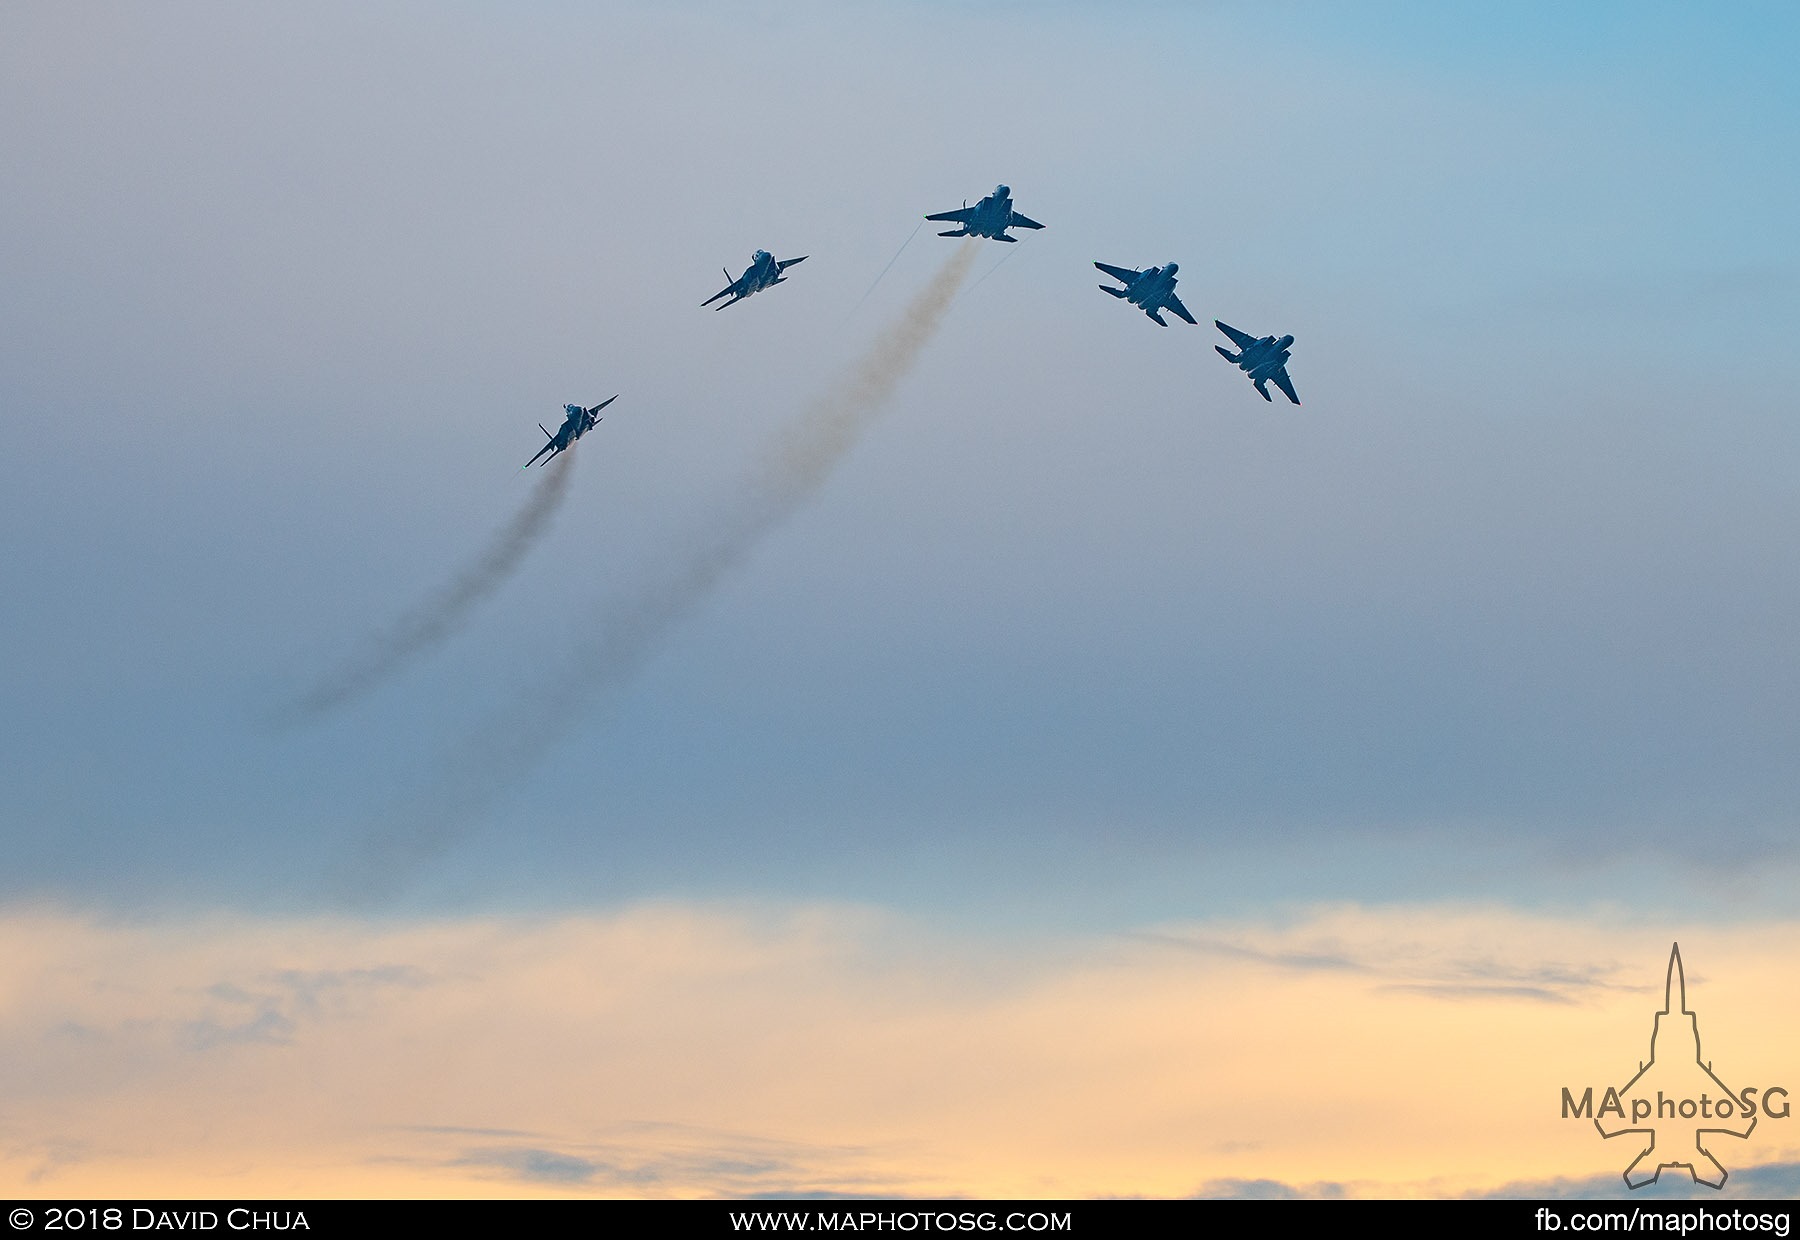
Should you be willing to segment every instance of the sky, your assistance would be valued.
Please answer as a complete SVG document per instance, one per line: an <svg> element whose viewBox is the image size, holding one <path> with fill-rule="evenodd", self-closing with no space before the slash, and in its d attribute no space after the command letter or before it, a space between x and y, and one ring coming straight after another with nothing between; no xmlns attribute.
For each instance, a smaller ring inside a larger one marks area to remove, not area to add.
<svg viewBox="0 0 1800 1240"><path fill-rule="evenodd" d="M1678 940L1707 1053L1754 1084L1800 1083L1786 1043L1800 958L1797 585L1800 98L1789 63L1800 19L1783 6L1324 4L869 3L9 6L0 15L0 653L0 1182L9 1193L1253 1195L1622 1194L1620 1145L1558 1115L1559 1089L1636 1070ZM1215 352L1214 317L1255 334L1291 334L1298 405L1268 404ZM941 239L919 221L1001 183L1043 228L1014 245ZM1796 1192L1800 1139L1772 1115L1726 1156L1731 1192ZM1178 264L1194 327L1098 295L1093 264ZM700 306L760 250L807 258L783 284L718 313ZM619 395L597 428L547 470L520 471L562 409Z"/></svg>

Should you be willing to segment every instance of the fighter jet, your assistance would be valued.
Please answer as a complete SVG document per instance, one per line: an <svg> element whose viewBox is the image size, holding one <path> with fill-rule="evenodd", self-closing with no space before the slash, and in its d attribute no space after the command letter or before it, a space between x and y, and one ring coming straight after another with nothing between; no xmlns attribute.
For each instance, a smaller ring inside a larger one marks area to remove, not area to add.
<svg viewBox="0 0 1800 1240"><path fill-rule="evenodd" d="M727 269L724 273L729 283L726 288L700 304L707 305L730 294L731 300L716 308L720 310L726 307L774 285L785 281L786 277L780 274L787 268L805 260L806 256L777 261L769 251L759 249L754 253L751 265L740 278L732 280Z"/></svg>
<svg viewBox="0 0 1800 1240"><path fill-rule="evenodd" d="M553 457L570 447L599 421L599 412L617 399L617 395L591 408L584 408L578 405L565 405L566 416L564 422L554 434L539 424L549 441L536 455L521 468L528 468L547 453Z"/></svg>
<svg viewBox="0 0 1800 1240"><path fill-rule="evenodd" d="M1290 357L1290 347L1294 341L1293 336L1255 338L1215 319L1215 325L1237 345L1240 351L1235 355L1222 346L1215 346L1216 351L1248 374L1257 390L1267 402L1273 400L1265 385L1271 379L1297 406L1299 401L1285 367Z"/></svg>
<svg viewBox="0 0 1800 1240"><path fill-rule="evenodd" d="M1018 239L1005 233L1008 228L1016 227L1042 229L1043 225L1013 210L1009 187L999 184L992 193L971 207L965 202L961 209L924 216L929 221L962 223L962 229L945 231L937 234L944 237L978 236L1011 243Z"/></svg>
<svg viewBox="0 0 1800 1240"><path fill-rule="evenodd" d="M1122 290L1100 284L1101 290L1142 308L1148 317L1160 326L1168 326L1158 311L1165 308L1191 324L1197 323L1192 315L1174 294L1178 264L1171 262L1163 267L1154 267L1141 271L1121 268L1095 261L1095 267L1127 286Z"/></svg>

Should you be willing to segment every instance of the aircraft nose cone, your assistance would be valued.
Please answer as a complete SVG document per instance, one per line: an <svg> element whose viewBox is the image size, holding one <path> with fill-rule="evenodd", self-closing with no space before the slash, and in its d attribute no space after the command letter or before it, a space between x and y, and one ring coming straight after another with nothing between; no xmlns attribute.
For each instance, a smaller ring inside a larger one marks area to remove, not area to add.
<svg viewBox="0 0 1800 1240"><path fill-rule="evenodd" d="M1175 275L1178 271L1178 264L1174 262L1170 262L1166 267L1166 272L1170 275Z"/></svg>

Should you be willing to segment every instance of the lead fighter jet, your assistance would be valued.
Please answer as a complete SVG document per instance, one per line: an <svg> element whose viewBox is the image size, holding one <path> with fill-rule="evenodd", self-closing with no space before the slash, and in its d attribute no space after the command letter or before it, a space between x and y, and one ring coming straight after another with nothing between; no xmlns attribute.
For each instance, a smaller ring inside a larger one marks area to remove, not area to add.
<svg viewBox="0 0 1800 1240"><path fill-rule="evenodd" d="M924 216L929 221L961 223L962 229L945 231L937 234L944 237L980 236L1011 243L1018 239L1005 234L1008 227L1043 229L1043 225L1013 210L1009 187L999 184L993 192L972 207L965 202L961 209Z"/></svg>
<svg viewBox="0 0 1800 1240"><path fill-rule="evenodd" d="M758 249L754 254L751 265L740 278L732 280L728 270L723 273L730 282L726 288L700 304L705 305L731 294L731 300L716 308L720 310L726 307L774 285L785 281L786 277L780 274L787 268L805 260L805 255L790 260L776 260L770 252Z"/></svg>
<svg viewBox="0 0 1800 1240"><path fill-rule="evenodd" d="M1235 355L1222 346L1215 346L1216 351L1248 374L1257 390L1266 401L1273 401L1265 385L1272 379L1294 405L1300 403L1285 368L1294 339L1293 335L1285 335L1278 339L1272 336L1255 338L1215 319L1215 326L1230 338L1240 349Z"/></svg>
<svg viewBox="0 0 1800 1240"><path fill-rule="evenodd" d="M599 421L598 412L617 399L617 395L591 408L584 408L578 405L565 405L566 416L564 422L554 434L539 424L549 441L536 455L521 468L528 468L547 453L553 458L570 447Z"/></svg>
<svg viewBox="0 0 1800 1240"><path fill-rule="evenodd" d="M1164 327L1168 324L1157 311L1165 308L1191 324L1198 322L1174 294L1178 264L1172 262L1163 267L1154 267L1141 271L1095 262L1095 267L1125 284L1124 290L1100 285L1101 290L1142 308L1151 320Z"/></svg>

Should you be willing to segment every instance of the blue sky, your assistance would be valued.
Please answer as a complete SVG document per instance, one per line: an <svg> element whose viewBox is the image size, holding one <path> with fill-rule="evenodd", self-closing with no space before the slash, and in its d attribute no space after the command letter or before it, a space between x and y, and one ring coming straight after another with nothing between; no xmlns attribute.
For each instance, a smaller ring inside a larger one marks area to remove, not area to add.
<svg viewBox="0 0 1800 1240"><path fill-rule="evenodd" d="M882 421L823 489L665 635L637 676L532 742L543 755L398 897L422 908L602 903L670 893L829 895L958 913L1116 921L1233 903L1481 894L1532 904L1634 882L1734 906L1750 872L1792 874L1796 478L1791 333L1800 299L1790 15L1779 9L1514 6L1477 15L1430 5L1019 9L980 5L347 8L292 15L206 6L10 11L0 101L10 181L1 206L6 596L0 607L5 893L114 905L329 902L328 874L550 684L609 607L708 526L759 447L852 361L951 244L921 233L866 304L857 300L919 218L1005 182L1046 230L989 257ZM535 422L622 392L578 460L572 500L519 576L455 641L364 702L308 730L265 727L270 706L439 585L521 502ZM1265 407L1213 352L1209 318L1293 335L1301 408ZM1093 291L1092 263L1176 262L1201 327L1161 330ZM814 255L786 286L718 316L697 307L756 247ZM1785 882L1761 880L1757 907L1786 908Z"/></svg>

